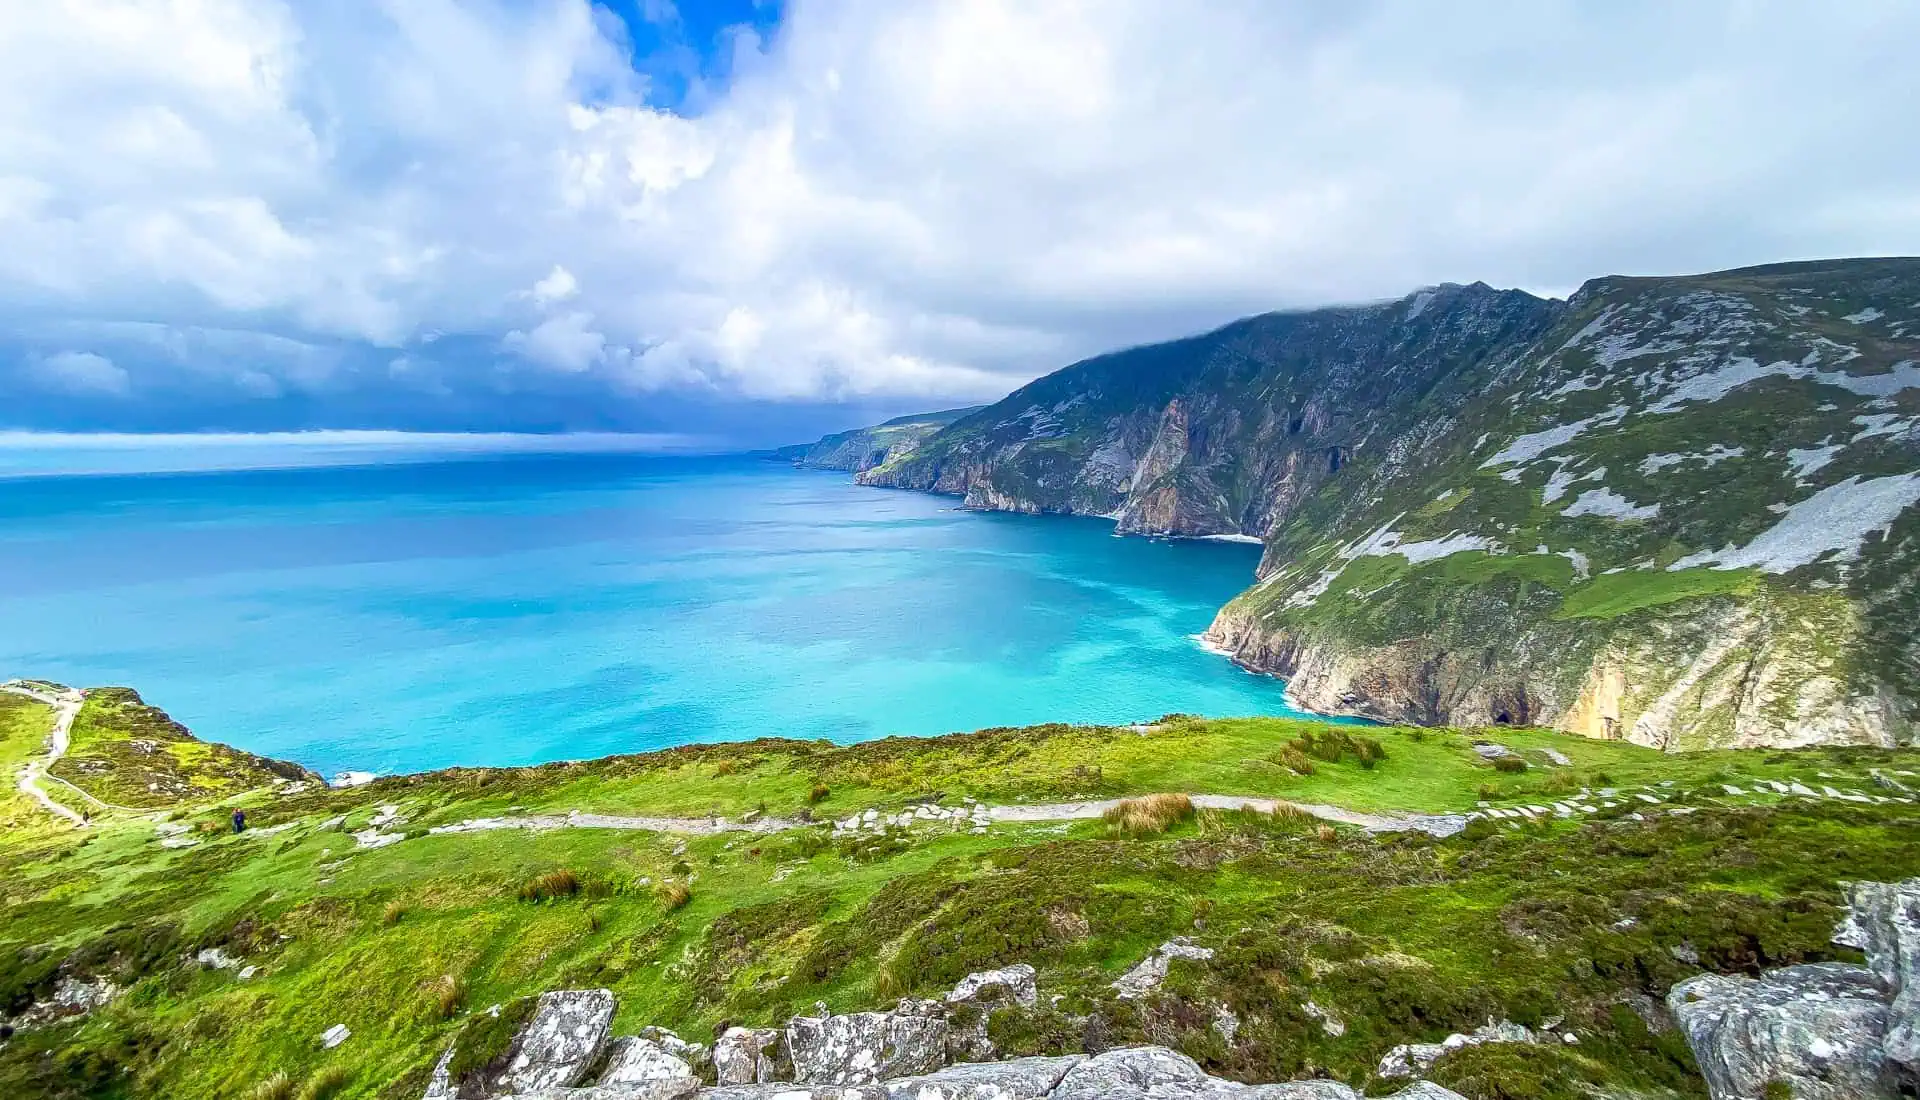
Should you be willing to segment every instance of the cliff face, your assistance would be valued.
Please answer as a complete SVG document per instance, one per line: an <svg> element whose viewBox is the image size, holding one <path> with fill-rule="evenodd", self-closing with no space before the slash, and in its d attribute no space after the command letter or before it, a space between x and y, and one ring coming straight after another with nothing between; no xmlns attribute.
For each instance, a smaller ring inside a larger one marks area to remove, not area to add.
<svg viewBox="0 0 1920 1100"><path fill-rule="evenodd" d="M1101 356L1048 375L941 431L913 453L861 473L861 483L961 494L970 506L1114 516L1123 534L1265 534L1354 459L1402 430L1421 395L1452 374L1518 351L1548 326L1563 308L1557 303L1479 285L1437 287L1388 304L1253 317L1199 337Z"/></svg>
<svg viewBox="0 0 1920 1100"><path fill-rule="evenodd" d="M1606 279L1587 284L1538 343L1502 366L1444 381L1379 456L1359 456L1346 492L1320 492L1269 538L1256 585L1221 612L1209 636L1244 664L1288 677L1294 698L1314 709L1428 723L1533 722L1665 748L1913 741L1920 663L1920 260L1792 264L1683 279Z"/></svg>
<svg viewBox="0 0 1920 1100"><path fill-rule="evenodd" d="M954 421L977 410L977 406L931 413L902 416L877 425L828 435L813 443L785 446L766 453L766 457L807 468L842 470L857 473L909 455L923 442Z"/></svg>
<svg viewBox="0 0 1920 1100"><path fill-rule="evenodd" d="M1289 677L1292 696L1311 709L1425 723L1535 722L1668 748L1913 741L1920 690L1920 259L1796 263L1684 278L1599 278L1563 304L1481 285L1438 287L1383 305L1253 317L1200 337L1097 357L1047 376L859 475L860 482L961 494L970 507L1112 515L1123 534L1258 534L1267 543L1256 584L1222 611L1209 636L1246 666Z"/></svg>

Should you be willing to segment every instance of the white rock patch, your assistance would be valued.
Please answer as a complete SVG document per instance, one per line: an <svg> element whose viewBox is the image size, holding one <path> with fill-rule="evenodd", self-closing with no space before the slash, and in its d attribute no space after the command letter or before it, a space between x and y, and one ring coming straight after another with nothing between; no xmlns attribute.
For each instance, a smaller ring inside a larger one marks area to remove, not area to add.
<svg viewBox="0 0 1920 1100"><path fill-rule="evenodd" d="M1805 449L1788 449L1787 460L1796 480L1803 480L1809 475L1830 464L1844 448L1846 444L1832 444L1827 446Z"/></svg>
<svg viewBox="0 0 1920 1100"><path fill-rule="evenodd" d="M1591 427L1609 425L1617 422L1625 416L1627 411L1624 406L1615 406L1610 409L1578 421L1519 436L1499 452L1482 462L1480 468L1523 463L1569 442Z"/></svg>
<svg viewBox="0 0 1920 1100"><path fill-rule="evenodd" d="M1655 517L1660 511L1659 503L1638 506L1605 486L1584 492L1562 512L1563 516L1593 515L1618 520L1645 520Z"/></svg>
<svg viewBox="0 0 1920 1100"><path fill-rule="evenodd" d="M1767 572L1782 573L1814 562L1833 552L1840 561L1852 561L1867 534L1889 527L1905 509L1920 501L1920 471L1862 481L1857 475L1825 488L1789 507L1777 523L1744 547L1698 552L1669 565L1669 571L1709 564L1722 570L1756 566Z"/></svg>
<svg viewBox="0 0 1920 1100"><path fill-rule="evenodd" d="M1652 454L1643 459L1638 467L1641 473L1650 475L1668 467L1692 461L1698 461L1710 466L1730 458L1741 457L1746 453L1744 447L1728 447L1715 443L1707 451L1694 453L1676 453Z"/></svg>

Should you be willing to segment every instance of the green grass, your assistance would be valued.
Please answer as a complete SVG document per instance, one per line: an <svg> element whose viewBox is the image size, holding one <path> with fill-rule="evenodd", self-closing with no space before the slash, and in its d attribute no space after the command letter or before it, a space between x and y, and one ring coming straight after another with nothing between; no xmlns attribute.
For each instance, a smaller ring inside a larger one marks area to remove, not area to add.
<svg viewBox="0 0 1920 1100"><path fill-rule="evenodd" d="M1156 1038L1240 1079L1282 1079L1320 1069L1360 1084L1386 1046L1476 1025L1487 1015L1569 1014L1584 1045L1531 1063L1463 1060L1460 1079L1555 1090L1588 1083L1701 1094L1682 1053L1611 1010L1622 993L1656 994L1683 971L1666 949L1686 939L1726 970L1826 956L1838 880L1920 874L1911 807L1717 807L1713 783L1765 775L1857 785L1867 767L1914 767L1920 753L1861 750L1673 755L1535 730L1466 731L1344 727L1274 719L1170 719L1147 731L1056 726L848 746L762 741L522 770L466 770L384 780L363 789L243 797L256 823L293 822L278 835L216 831L233 799L179 803L178 821L217 826L189 850L161 850L148 821L108 814L91 833L0 837L0 995L32 998L61 968L114 977L129 991L88 1024L23 1034L0 1052L0 1095L231 1097L273 1081L342 1097L418 1096L433 1060L486 1009L553 988L607 985L619 995L621 1033L654 1023L703 1040L719 1022L774 1023L820 999L844 1011L937 992L971 969L1031 961L1062 1007L993 1017L1012 1054ZM1103 821L912 833L884 841L831 841L824 827L697 838L580 829L422 836L373 851L318 823L343 812L355 827L381 802L399 803L408 823L574 806L625 813L798 812L821 783L833 814L966 793L994 802L1180 791L1261 794L1375 810L1462 810L1482 796L1536 802L1579 787L1662 780L1702 811L1689 817L1479 828L1458 839L1372 838L1295 815L1182 812L1111 838ZM1176 967L1167 999L1141 1007L1112 1001L1104 986L1167 936L1190 935L1222 952L1215 967ZM215 944L263 968L249 983L183 961ZM1471 751L1478 735L1531 755L1527 774L1500 775ZM1250 1029L1229 1049L1206 1027L1212 1001L1231 1004ZM0 711L1 753L46 715L15 706ZM1307 998L1338 1011L1349 1031L1333 1038L1298 1011ZM1291 744L1312 752L1313 775L1301 777L1267 759ZM342 1022L354 1038L323 1053L318 1034ZM1544 747L1575 759L1570 769L1546 766Z"/></svg>
<svg viewBox="0 0 1920 1100"><path fill-rule="evenodd" d="M0 691L0 780L5 784L0 790L0 820L9 838L24 838L30 834L36 836L62 829L35 801L21 794L17 786L17 778L22 768L32 759L43 755L54 718L53 708L27 697Z"/></svg>
<svg viewBox="0 0 1920 1100"><path fill-rule="evenodd" d="M1637 611L1691 599L1723 595L1742 596L1753 594L1761 583L1758 569L1723 570L1699 567L1676 571L1638 569L1600 575L1570 591L1555 618L1563 619L1612 619Z"/></svg>
<svg viewBox="0 0 1920 1100"><path fill-rule="evenodd" d="M90 692L72 726L70 750L51 773L108 803L138 808L157 807L240 792L271 782L274 778L319 780L301 767L239 751L220 744L201 741L159 709L147 705L134 690L124 688L98 688Z"/></svg>

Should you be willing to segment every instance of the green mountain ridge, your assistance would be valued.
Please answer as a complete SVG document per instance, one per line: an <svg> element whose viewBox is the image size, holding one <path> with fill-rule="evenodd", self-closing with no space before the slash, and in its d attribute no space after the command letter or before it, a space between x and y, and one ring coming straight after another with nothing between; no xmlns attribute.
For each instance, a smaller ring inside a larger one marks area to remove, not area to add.
<svg viewBox="0 0 1920 1100"><path fill-rule="evenodd" d="M857 472L907 457L923 442L954 421L979 410L980 405L927 413L903 415L872 426L827 435L812 443L783 446L765 453L769 459L790 462L799 467Z"/></svg>
<svg viewBox="0 0 1920 1100"><path fill-rule="evenodd" d="M1248 667L1287 676L1294 700L1315 710L1426 724L1535 723L1665 748L1912 742L1920 684L1920 259L1797 262L1687 277L1604 277L1562 302L1479 284L1431 287L1391 302L1252 317L1196 337L1099 356L1052 373L856 474L859 483L955 494L976 509L1110 516L1127 535L1256 535L1267 545L1254 586L1223 609L1208 637Z"/></svg>

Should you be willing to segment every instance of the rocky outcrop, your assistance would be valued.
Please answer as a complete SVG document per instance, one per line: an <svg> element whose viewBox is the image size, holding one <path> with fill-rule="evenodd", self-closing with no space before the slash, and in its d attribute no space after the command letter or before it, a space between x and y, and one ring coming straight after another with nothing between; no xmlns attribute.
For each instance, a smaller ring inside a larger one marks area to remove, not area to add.
<svg viewBox="0 0 1920 1100"><path fill-rule="evenodd" d="M801 1084L858 1085L894 1077L928 1073L944 1065L946 1058L947 1024L941 1019L902 1013L867 1012L821 1017L797 1017L789 1022L785 1037L793 1068L793 1081Z"/></svg>
<svg viewBox="0 0 1920 1100"><path fill-rule="evenodd" d="M1048 1096L1048 1100L1360 1100L1361 1094L1341 1082L1319 1080L1251 1085L1211 1077L1188 1056L1160 1047L1131 1047L1104 1052L1072 1067ZM1455 1093L1425 1081L1393 1095L1400 1100L1462 1100Z"/></svg>
<svg viewBox="0 0 1920 1100"><path fill-rule="evenodd" d="M1920 1093L1920 878L1898 883L1855 883L1848 890L1849 914L1835 934L1835 942L1864 951L1872 973L1891 994L1889 1027L1883 1047L1893 1078L1910 1091Z"/></svg>
<svg viewBox="0 0 1920 1100"><path fill-rule="evenodd" d="M1211 1076L1188 1056L1162 1047L1128 1047L1101 1052L946 1065L945 1013L1038 1002L1032 966L1020 964L969 975L942 1001L903 1001L895 1011L795 1017L785 1030L730 1028L717 1040L711 1058L719 1084L704 1088L696 1074L705 1059L704 1049L658 1027L608 1043L605 1032L613 1012L612 995L605 989L544 994L503 1055L488 1064L507 1067L489 1078L452 1083L449 1069L459 1045L448 1049L433 1068L426 1100L672 1100L1360 1100L1360 1094L1339 1081L1317 1080L1251 1085ZM1426 1082L1416 1082L1394 1095L1397 1100L1462 1100L1456 1094ZM595 1063L604 1066L593 1086L578 1083ZM1190 946L1176 941L1154 955Z"/></svg>
<svg viewBox="0 0 1920 1100"><path fill-rule="evenodd" d="M765 1028L731 1027L715 1041L712 1058L717 1080L720 1085L740 1085L763 1084L781 1079L790 1073L791 1063L786 1060L781 1031Z"/></svg>
<svg viewBox="0 0 1920 1100"><path fill-rule="evenodd" d="M1376 1071L1379 1076L1386 1079L1413 1077L1431 1070L1443 1057L1457 1050L1489 1043L1528 1043L1536 1041L1534 1033L1526 1027L1506 1021L1488 1024L1470 1033L1455 1033L1438 1043L1401 1044L1391 1049L1379 1064Z"/></svg>
<svg viewBox="0 0 1920 1100"><path fill-rule="evenodd" d="M33 1003L18 1015L10 1018L0 1017L0 1021L15 1030L22 1031L81 1018L104 1006L120 994L121 988L103 976L90 978L67 975L59 978L49 999Z"/></svg>
<svg viewBox="0 0 1920 1100"><path fill-rule="evenodd" d="M607 1049L607 1064L596 1083L604 1086L633 1084L653 1080L691 1079L696 1077L692 1064L671 1052L661 1043L637 1035L613 1039Z"/></svg>
<svg viewBox="0 0 1920 1100"><path fill-rule="evenodd" d="M1832 962L1788 967L1755 978L1707 974L1674 985L1666 1003L1692 1049L1714 1100L1771 1100L1771 1089L1787 1088L1797 1100L1892 1097L1920 1089L1913 1039L1919 1021L1913 984L1916 947L1920 947L1920 879L1897 884L1861 883L1849 888L1849 913L1836 931L1835 942L1865 951L1867 967Z"/></svg>
<svg viewBox="0 0 1920 1100"><path fill-rule="evenodd" d="M1171 960L1177 958L1204 962L1213 958L1214 950L1195 945L1185 937L1176 937L1155 949L1148 957L1125 973L1111 985L1121 999L1138 999L1157 989L1167 976Z"/></svg>
<svg viewBox="0 0 1920 1100"><path fill-rule="evenodd" d="M607 989L552 991L541 995L530 1018L513 1039L502 1061L505 1067L488 1081L491 1094L529 1093L578 1085L599 1059L607 1043L615 1005L613 994Z"/></svg>
<svg viewBox="0 0 1920 1100"><path fill-rule="evenodd" d="M1038 991L1036 971L1030 964L1020 963L992 970L972 973L963 978L945 998L948 1004L987 1000L991 1001L1004 999L1025 1007L1034 1007L1038 1002Z"/></svg>
<svg viewBox="0 0 1920 1100"><path fill-rule="evenodd" d="M1715 1100L1767 1100L1767 1089L1776 1082L1790 1086L1795 1100L1839 1100L1886 1095L1882 1047L1889 1019L1884 990L1868 971L1840 964L1813 964L1772 971L1759 979L1706 974L1674 986L1667 1003L1687 1038Z"/></svg>

